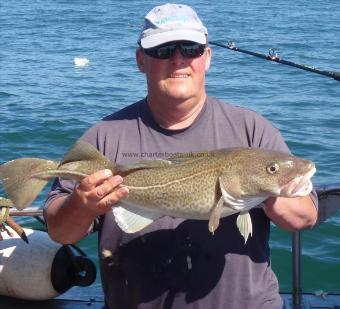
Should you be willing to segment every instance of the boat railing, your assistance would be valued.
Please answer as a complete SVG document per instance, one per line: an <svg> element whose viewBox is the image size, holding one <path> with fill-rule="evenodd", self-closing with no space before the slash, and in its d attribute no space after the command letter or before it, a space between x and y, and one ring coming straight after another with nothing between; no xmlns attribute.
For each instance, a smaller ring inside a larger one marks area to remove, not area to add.
<svg viewBox="0 0 340 309"><path fill-rule="evenodd" d="M316 189L319 203L318 212L318 219L316 225L313 227L316 228L330 217L336 213L340 208L340 184L335 185L331 185L317 186ZM294 308L300 308L303 304L302 299L303 291L301 283L301 277L302 273L301 268L301 247L302 249L301 235L302 231L292 232L292 299Z"/></svg>

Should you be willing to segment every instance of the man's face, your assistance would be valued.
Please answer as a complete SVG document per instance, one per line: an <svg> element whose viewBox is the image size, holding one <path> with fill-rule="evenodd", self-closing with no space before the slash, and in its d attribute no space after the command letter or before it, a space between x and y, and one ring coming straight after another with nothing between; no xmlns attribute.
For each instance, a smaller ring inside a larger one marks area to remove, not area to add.
<svg viewBox="0 0 340 309"><path fill-rule="evenodd" d="M193 98L201 99L202 95L205 95L205 72L209 69L211 57L211 49L207 47L203 55L195 58L185 58L177 48L175 53L170 59L157 59L147 55L140 50L137 50L137 61L140 71L146 74L149 96L156 97L160 99L165 97L174 100L185 100Z"/></svg>

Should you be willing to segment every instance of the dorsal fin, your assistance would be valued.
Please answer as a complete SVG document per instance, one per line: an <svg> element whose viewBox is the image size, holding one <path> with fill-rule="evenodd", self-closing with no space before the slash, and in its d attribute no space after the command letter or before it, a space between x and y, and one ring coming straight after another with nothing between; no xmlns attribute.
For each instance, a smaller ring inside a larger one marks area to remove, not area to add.
<svg viewBox="0 0 340 309"><path fill-rule="evenodd" d="M109 160L92 145L86 142L82 141L77 141L74 145L65 155L61 163L61 165L69 162L80 161L90 161L97 160L105 161Z"/></svg>

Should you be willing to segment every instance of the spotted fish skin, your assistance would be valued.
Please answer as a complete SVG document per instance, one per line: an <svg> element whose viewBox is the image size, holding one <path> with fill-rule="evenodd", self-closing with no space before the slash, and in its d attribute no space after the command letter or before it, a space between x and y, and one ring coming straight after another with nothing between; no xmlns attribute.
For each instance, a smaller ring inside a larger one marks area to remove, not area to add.
<svg viewBox="0 0 340 309"><path fill-rule="evenodd" d="M233 197L241 199L251 197L290 196L281 190L295 178L303 176L315 168L314 164L310 161L284 153L254 148L231 148L207 152L201 152L199 156L187 158L172 158L168 166L140 169L122 175L124 179L123 185L128 187L130 192L125 201L139 207L175 217L181 217L193 219L209 219L212 210L222 195L221 186Z"/></svg>

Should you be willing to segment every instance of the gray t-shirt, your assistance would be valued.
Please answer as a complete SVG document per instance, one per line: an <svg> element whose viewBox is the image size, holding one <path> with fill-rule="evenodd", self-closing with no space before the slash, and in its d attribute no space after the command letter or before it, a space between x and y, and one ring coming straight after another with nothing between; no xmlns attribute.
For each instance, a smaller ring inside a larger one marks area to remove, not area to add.
<svg viewBox="0 0 340 309"><path fill-rule="evenodd" d="M208 222L204 220L186 220L178 218L163 217L141 231L133 234L127 234L121 231L115 222L111 211L98 219L95 229L99 231L99 253L101 274L106 303L109 308L120 309L136 308L141 309L205 309L209 308L218 309L251 309L271 309L282 308L282 301L278 292L278 283L270 265L269 239L270 221L262 209L252 209L253 234L245 244L236 226L236 215L221 219L221 224L213 236L208 230ZM208 97L205 106L191 126L182 130L168 130L161 127L154 120L145 99L121 110L103 119L87 131L82 138L94 145L111 160L120 164L132 163L142 159L152 159L163 158L178 152L182 153L187 152L233 147L258 147L289 152L278 130L264 118L255 112L228 104ZM56 180L46 204L56 197L73 191L74 182ZM103 249L113 252L113 256L102 257Z"/></svg>

